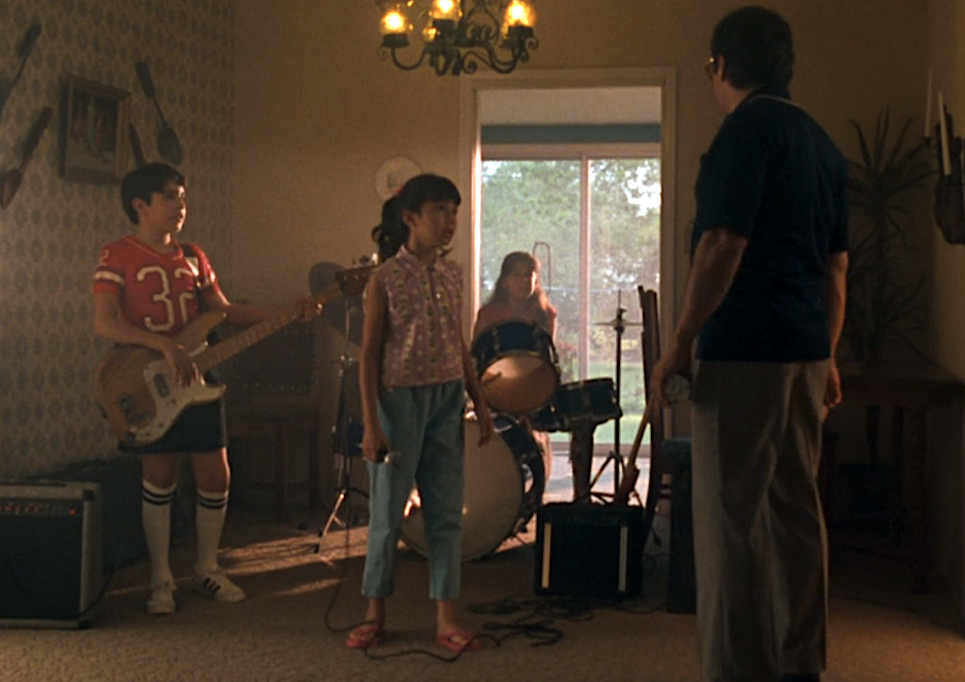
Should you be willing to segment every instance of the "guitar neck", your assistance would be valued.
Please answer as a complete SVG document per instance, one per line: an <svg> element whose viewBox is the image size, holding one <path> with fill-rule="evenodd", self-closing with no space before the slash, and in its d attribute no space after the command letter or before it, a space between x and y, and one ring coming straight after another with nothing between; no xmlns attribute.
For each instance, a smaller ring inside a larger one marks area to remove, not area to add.
<svg viewBox="0 0 965 682"><path fill-rule="evenodd" d="M283 328L294 321L299 316L296 310L276 317L267 319L250 326L213 346L208 347L204 352L194 358L199 370L203 374L217 365Z"/></svg>
<svg viewBox="0 0 965 682"><path fill-rule="evenodd" d="M644 412L632 445L628 463L628 467L635 468L637 456L641 446L644 434L650 419L651 409L651 402L649 399L645 406Z"/></svg>
<svg viewBox="0 0 965 682"><path fill-rule="evenodd" d="M268 336L280 330L300 317L299 311L293 310L259 322L206 349L201 353L194 357L195 363L202 374ZM342 278L329 286L312 297L313 302L324 305L342 296L344 287L352 288L364 283L374 266L370 265L345 272Z"/></svg>

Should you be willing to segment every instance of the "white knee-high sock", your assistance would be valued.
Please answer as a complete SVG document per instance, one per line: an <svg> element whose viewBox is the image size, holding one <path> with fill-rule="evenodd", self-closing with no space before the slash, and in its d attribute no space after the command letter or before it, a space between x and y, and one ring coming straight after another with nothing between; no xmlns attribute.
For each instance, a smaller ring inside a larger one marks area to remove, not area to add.
<svg viewBox="0 0 965 682"><path fill-rule="evenodd" d="M198 489L197 493L196 514L197 550L196 573L200 574L216 570L218 566L217 556L228 503L228 492L205 492Z"/></svg>
<svg viewBox="0 0 965 682"><path fill-rule="evenodd" d="M176 489L176 483L165 489L154 485L142 478L142 523L147 547L152 567L152 582L162 582L170 580L173 584L173 578L169 563L169 556L171 521L171 508Z"/></svg>

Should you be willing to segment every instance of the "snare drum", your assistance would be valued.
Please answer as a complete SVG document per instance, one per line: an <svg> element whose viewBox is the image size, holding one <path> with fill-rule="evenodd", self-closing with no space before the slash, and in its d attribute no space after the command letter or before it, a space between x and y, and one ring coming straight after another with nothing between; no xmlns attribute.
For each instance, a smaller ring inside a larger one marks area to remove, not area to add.
<svg viewBox="0 0 965 682"><path fill-rule="evenodd" d="M504 540L521 531L540 505L545 483L540 448L524 426L514 421L497 433L482 448L478 446L480 431L477 420L469 419L465 421L465 477L463 507L462 560L474 560L495 552ZM405 512L400 536L408 546L423 556L428 555L422 512L417 491L413 490Z"/></svg>
<svg viewBox="0 0 965 682"><path fill-rule="evenodd" d="M474 341L471 350L486 400L492 410L514 415L522 415L536 411L550 401L559 383L558 356L550 334L538 325L522 321L509 321L494 325L480 332Z"/></svg>

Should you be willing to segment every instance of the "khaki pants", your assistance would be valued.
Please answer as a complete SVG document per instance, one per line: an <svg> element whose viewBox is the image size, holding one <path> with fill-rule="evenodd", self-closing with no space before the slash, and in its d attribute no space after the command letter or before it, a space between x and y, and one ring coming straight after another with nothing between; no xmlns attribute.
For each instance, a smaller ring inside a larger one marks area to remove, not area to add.
<svg viewBox="0 0 965 682"><path fill-rule="evenodd" d="M778 680L783 673L822 673L826 660L827 580L827 540L816 480L820 455L822 406L829 364L824 361L794 364L764 363L698 362L693 383L692 440L694 538L697 582L697 621L703 682L766 682Z"/></svg>

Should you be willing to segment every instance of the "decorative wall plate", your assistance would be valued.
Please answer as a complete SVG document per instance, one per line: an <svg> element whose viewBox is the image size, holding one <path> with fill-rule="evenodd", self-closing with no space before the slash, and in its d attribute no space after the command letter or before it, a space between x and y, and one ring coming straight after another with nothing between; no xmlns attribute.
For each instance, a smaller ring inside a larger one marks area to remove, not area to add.
<svg viewBox="0 0 965 682"><path fill-rule="evenodd" d="M375 188L378 195L382 200L387 200L401 188L407 180L421 173L421 168L413 161L403 155L386 160L381 166L377 172L375 180Z"/></svg>

